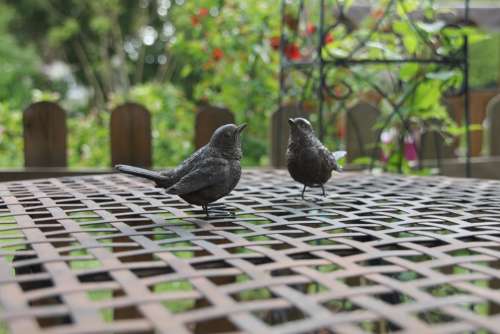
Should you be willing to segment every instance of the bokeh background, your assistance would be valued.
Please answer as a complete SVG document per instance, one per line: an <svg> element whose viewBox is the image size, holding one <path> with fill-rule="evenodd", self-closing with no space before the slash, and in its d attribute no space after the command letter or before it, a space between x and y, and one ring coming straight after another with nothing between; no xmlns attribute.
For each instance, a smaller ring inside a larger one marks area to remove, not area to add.
<svg viewBox="0 0 500 334"><path fill-rule="evenodd" d="M110 109L128 99L140 103L149 108L153 118L153 149L155 166L173 166L193 151L193 126L196 107L202 104L211 104L228 108L235 113L237 122L249 122L248 131L242 140L245 150L244 166L268 165L269 117L278 107L279 81L279 32L280 24L279 1L191 0L0 0L0 167L23 167L22 130L22 110L32 102L47 100L59 102L68 112L69 167L106 167L110 165L108 124ZM499 80L499 65L500 39L497 33L490 31L485 39L471 46L471 83L473 88L495 88Z"/></svg>

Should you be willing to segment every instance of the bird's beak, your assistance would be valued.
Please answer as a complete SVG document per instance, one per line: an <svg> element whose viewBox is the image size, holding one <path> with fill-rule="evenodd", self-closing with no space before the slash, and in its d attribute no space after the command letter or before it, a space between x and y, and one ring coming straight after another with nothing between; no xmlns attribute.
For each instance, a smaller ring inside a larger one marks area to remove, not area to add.
<svg viewBox="0 0 500 334"><path fill-rule="evenodd" d="M289 117L288 122L290 126L295 126L295 119L291 118L290 119Z"/></svg>
<svg viewBox="0 0 500 334"><path fill-rule="evenodd" d="M244 130L247 125L248 124L244 123L237 127L237 132L240 133Z"/></svg>

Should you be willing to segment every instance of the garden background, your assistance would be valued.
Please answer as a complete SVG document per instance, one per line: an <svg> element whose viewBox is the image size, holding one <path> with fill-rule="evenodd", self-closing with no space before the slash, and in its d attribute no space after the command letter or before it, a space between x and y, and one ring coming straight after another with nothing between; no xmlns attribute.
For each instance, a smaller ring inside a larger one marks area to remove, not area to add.
<svg viewBox="0 0 500 334"><path fill-rule="evenodd" d="M278 107L279 81L279 36L280 26L279 1L193 0L2 0L0 6L0 167L21 167L23 163L22 134L22 110L31 103L42 100L59 101L68 113L69 167L105 167L110 165L108 124L110 109L127 99L140 103L149 108L153 118L153 153L155 166L173 166L193 151L194 121L196 106L206 104L227 107L235 113L237 122L248 122L249 126L243 139L245 166L268 165L269 118ZM473 88L497 87L500 49L500 39L495 33L471 45L471 84ZM286 56L293 59L298 56L296 48L285 48ZM369 15L377 15L376 9Z"/></svg>

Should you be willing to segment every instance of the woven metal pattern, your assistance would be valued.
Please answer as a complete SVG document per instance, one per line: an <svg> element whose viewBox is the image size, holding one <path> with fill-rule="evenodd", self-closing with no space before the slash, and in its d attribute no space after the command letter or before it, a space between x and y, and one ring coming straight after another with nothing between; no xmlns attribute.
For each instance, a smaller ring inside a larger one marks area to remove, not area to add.
<svg viewBox="0 0 500 334"><path fill-rule="evenodd" d="M205 218L200 210L138 178L116 175L51 179L0 184L0 332L25 333L192 333L343 333L402 332L425 333L500 332L500 182L441 178L408 177L395 175L342 174L327 184L328 198L322 198L318 190L309 191L307 203L299 199L300 188L284 171L246 171L237 189L222 201L236 210L236 218Z"/></svg>

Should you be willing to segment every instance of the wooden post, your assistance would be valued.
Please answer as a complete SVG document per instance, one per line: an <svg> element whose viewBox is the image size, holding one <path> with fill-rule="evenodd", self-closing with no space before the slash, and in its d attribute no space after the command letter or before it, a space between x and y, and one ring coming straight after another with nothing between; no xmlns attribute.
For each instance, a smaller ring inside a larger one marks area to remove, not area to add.
<svg viewBox="0 0 500 334"><path fill-rule="evenodd" d="M196 115L195 124L195 137L194 141L196 150L200 148L208 143L214 131L219 127L226 124L234 123L235 119L234 114L229 110L225 108L221 108L213 106L208 105L200 106Z"/></svg>
<svg viewBox="0 0 500 334"><path fill-rule="evenodd" d="M38 102L30 105L24 112L23 117L24 151L25 167L63 167L67 166L67 138L66 115L65 111L57 104L52 102Z"/></svg>
<svg viewBox="0 0 500 334"><path fill-rule="evenodd" d="M487 106L492 99L494 97L498 94L498 90L473 90L470 94L470 110L471 124L482 124L486 116L486 112ZM453 96L445 98L447 103L450 107L450 113L455 120L459 125L463 125L464 109L463 96ZM476 130L470 132L471 138L471 152L472 156L480 156L483 145L483 130Z"/></svg>
<svg viewBox="0 0 500 334"><path fill-rule="evenodd" d="M110 130L111 146L111 160L112 166L119 164L127 164L144 167L150 167L152 163L151 121L149 111L141 105L129 102L119 106L114 109L111 114Z"/></svg>
<svg viewBox="0 0 500 334"><path fill-rule="evenodd" d="M442 135L438 131L434 130L430 130L423 133L421 137L420 144L420 154L422 156L418 159L423 160L446 159L455 158L455 143L447 143Z"/></svg>
<svg viewBox="0 0 500 334"><path fill-rule="evenodd" d="M489 154L492 156L500 156L500 102L500 95L496 95L489 103L487 107L487 112L488 136Z"/></svg>
<svg viewBox="0 0 500 334"><path fill-rule="evenodd" d="M369 103L365 102L361 102L347 111L346 138L346 142L347 158L349 162L361 157L372 157L373 150L377 142L377 130L375 129L375 125L379 117L380 111L376 107Z"/></svg>

